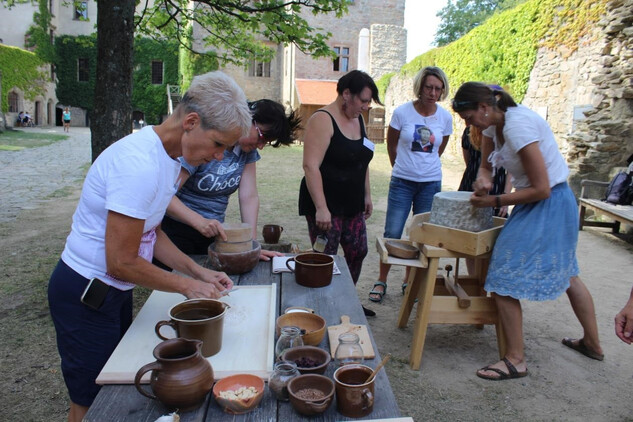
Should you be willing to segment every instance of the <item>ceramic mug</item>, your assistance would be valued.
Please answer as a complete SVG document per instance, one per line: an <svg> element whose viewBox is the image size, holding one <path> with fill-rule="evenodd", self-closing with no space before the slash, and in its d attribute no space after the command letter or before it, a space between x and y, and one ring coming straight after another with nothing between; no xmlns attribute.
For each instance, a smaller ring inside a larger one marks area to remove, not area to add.
<svg viewBox="0 0 633 422"><path fill-rule="evenodd" d="M342 415L352 418L360 418L368 415L373 411L374 399L374 391L375 377L369 382L365 382L374 371L369 367L358 364L351 364L340 367L335 371L334 376L337 405L337 409Z"/></svg>
<svg viewBox="0 0 633 422"><path fill-rule="evenodd" d="M296 282L300 285L307 287L324 287L331 283L333 272L334 258L329 255L311 252L307 252L292 257L286 261L286 266L294 273ZM289 263L294 261L294 270Z"/></svg>
<svg viewBox="0 0 633 422"><path fill-rule="evenodd" d="M200 340L203 342L202 349L203 356L207 357L212 356L220 351L222 344L224 315L229 306L228 304L212 299L205 299L204 298L187 300L175 305L169 311L170 321L163 320L158 322L155 327L155 331L158 337L164 340L169 339L160 333L161 326L168 325L175 330L177 337Z"/></svg>
<svg viewBox="0 0 633 422"><path fill-rule="evenodd" d="M262 233L265 243L270 244L275 244L279 242L279 239L283 231L283 227L279 225L269 224L263 226Z"/></svg>

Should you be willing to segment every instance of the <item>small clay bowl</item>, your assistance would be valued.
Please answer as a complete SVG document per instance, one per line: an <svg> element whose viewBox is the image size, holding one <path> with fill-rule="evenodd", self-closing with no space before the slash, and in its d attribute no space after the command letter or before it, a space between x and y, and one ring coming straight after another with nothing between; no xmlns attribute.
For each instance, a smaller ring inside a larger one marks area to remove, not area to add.
<svg viewBox="0 0 633 422"><path fill-rule="evenodd" d="M233 414L241 414L249 412L256 408L259 404L263 396L265 385L263 380L257 376L249 374L236 374L224 378L218 381L214 386L212 390L214 398L218 404L226 413ZM237 391L242 387L253 387L258 391L254 397L246 399L229 399L221 397L221 392L233 391Z"/></svg>
<svg viewBox="0 0 633 422"><path fill-rule="evenodd" d="M211 243L208 249L209 263L212 268L218 271L223 271L229 274L242 274L250 271L256 266L259 261L261 246L258 241L253 241L253 247L250 251L233 253L225 252L217 252L215 242Z"/></svg>
<svg viewBox="0 0 633 422"><path fill-rule="evenodd" d="M299 346L286 349L282 354L282 360L296 363L298 369L301 374L324 374L331 360L330 353L323 349L313 346ZM302 358L314 361L318 365L309 367L305 366L301 366Z"/></svg>
<svg viewBox="0 0 633 422"><path fill-rule="evenodd" d="M288 384L289 399L294 409L299 413L306 416L310 416L320 414L326 411L332 403L334 395L335 387L334 382L329 378L325 376L316 374L306 374L292 379Z"/></svg>
<svg viewBox="0 0 633 422"><path fill-rule="evenodd" d="M276 321L276 335L279 336L281 331L281 327L286 326L296 326L305 331L302 337L304 345L315 346L320 344L325 334L326 322L324 318L316 314L304 312L293 312L284 314L278 317Z"/></svg>
<svg viewBox="0 0 633 422"><path fill-rule="evenodd" d="M385 246L389 255L399 258L406 259L416 259L419 255L419 249L413 245L409 242L394 240L385 240Z"/></svg>

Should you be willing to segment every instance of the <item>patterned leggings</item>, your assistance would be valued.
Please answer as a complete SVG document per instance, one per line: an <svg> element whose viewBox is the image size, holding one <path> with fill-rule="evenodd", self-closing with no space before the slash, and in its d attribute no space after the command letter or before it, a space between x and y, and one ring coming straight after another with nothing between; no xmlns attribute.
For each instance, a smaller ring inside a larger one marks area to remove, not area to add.
<svg viewBox="0 0 633 422"><path fill-rule="evenodd" d="M337 254L339 243L341 246L354 284L356 284L360 275L363 261L368 252L367 235L364 214L365 213L361 212L351 217L337 216L332 216L332 228L325 234L327 238L327 243L324 253L332 255ZM315 241L317 236L324 233L316 227L315 216L306 216L306 220L308 224L309 234L312 245Z"/></svg>

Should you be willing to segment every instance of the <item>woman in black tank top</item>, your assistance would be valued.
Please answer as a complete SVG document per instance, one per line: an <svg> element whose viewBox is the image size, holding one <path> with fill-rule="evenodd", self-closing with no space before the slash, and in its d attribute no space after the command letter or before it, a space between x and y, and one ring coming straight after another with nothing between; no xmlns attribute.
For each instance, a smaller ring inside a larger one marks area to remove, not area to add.
<svg viewBox="0 0 633 422"><path fill-rule="evenodd" d="M299 214L306 217L312 244L320 234L327 236L327 244L324 253L336 254L340 243L354 283L358 282L363 260L367 253L367 239L365 221L371 214L373 209L369 185L368 165L373 156L374 145L366 136L362 113L367 111L372 100L380 104L377 88L372 78L362 71L354 70L342 77L337 84L337 97L335 101L314 113L308 121L304 133L303 165L305 176L301 183L299 198ZM376 315L373 311L364 308L366 315Z"/></svg>

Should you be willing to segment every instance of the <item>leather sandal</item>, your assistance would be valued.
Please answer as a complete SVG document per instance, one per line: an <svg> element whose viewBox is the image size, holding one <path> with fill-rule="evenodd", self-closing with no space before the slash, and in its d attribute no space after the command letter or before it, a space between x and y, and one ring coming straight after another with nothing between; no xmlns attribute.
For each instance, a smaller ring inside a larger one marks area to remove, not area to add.
<svg viewBox="0 0 633 422"><path fill-rule="evenodd" d="M383 298L386 293L387 288L387 284L386 283L381 281L376 281L378 282L374 283L373 288L369 293L369 300L373 302L380 303L382 302ZM378 285L379 286L383 287L383 291L379 291L375 289ZM371 296L375 295L379 297Z"/></svg>

